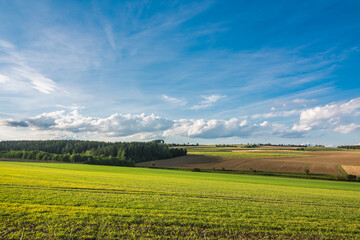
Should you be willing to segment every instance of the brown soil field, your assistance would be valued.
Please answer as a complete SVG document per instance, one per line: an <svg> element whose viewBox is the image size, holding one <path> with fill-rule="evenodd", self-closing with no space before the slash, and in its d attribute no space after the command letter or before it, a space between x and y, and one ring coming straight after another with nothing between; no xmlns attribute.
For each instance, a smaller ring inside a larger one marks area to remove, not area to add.
<svg viewBox="0 0 360 240"><path fill-rule="evenodd" d="M220 169L224 168L230 170L248 170L253 169L261 171L290 172L299 172L303 173L305 169L309 169L310 173L329 174L341 174L341 173L337 166L343 165L350 166L360 166L360 152L333 151L329 152L308 152L304 153L296 151L297 154L311 155L311 156L284 158L239 158L217 157L201 155L193 155L189 154L186 156L170 159L139 163L136 166L150 166L154 162L156 167L180 168Z"/></svg>
<svg viewBox="0 0 360 240"><path fill-rule="evenodd" d="M263 149L278 150L280 149L285 150L294 150L299 148L300 147L296 147L282 146L262 146L255 148L258 149Z"/></svg>
<svg viewBox="0 0 360 240"><path fill-rule="evenodd" d="M356 166L342 165L342 168L347 172L345 173L350 174L360 176L360 166Z"/></svg>
<svg viewBox="0 0 360 240"><path fill-rule="evenodd" d="M250 150L231 150L231 152L261 152L265 153L270 152L295 152L289 149L270 149L266 150L262 149L252 149Z"/></svg>

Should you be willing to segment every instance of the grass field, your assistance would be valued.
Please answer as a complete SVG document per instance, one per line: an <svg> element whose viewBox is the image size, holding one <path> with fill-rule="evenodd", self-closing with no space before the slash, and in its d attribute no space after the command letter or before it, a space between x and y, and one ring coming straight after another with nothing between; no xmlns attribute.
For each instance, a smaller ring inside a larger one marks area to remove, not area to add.
<svg viewBox="0 0 360 240"><path fill-rule="evenodd" d="M190 172L169 170L99 166L76 164L21 162L0 162L0 239L33 239L37 238L56 239L109 239L113 238L144 239L185 239L205 238L210 239L272 239L276 238L303 239L360 239L360 183L326 181L273 177Z"/></svg>

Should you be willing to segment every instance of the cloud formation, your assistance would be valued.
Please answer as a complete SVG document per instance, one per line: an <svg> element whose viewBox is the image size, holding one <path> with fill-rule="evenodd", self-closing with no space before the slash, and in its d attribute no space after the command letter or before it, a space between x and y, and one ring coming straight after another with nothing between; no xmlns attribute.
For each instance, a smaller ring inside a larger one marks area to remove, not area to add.
<svg viewBox="0 0 360 240"><path fill-rule="evenodd" d="M174 121L173 127L163 132L164 137L176 135L189 137L206 138L214 138L239 137L246 137L254 134L256 130L259 126L250 123L245 120L240 120L236 118L233 118L229 120L221 120L213 119L209 120L203 119L182 119Z"/></svg>
<svg viewBox="0 0 360 240"><path fill-rule="evenodd" d="M293 102L291 103L299 104L301 104L313 102L317 101L314 99L295 99L291 101Z"/></svg>
<svg viewBox="0 0 360 240"><path fill-rule="evenodd" d="M59 134L64 133L78 134L83 133L92 135L96 134L110 138L120 137L123 139L151 139L161 137L166 138L170 138L175 136L180 137L210 139L235 137L239 138L260 137L300 138L305 137L310 130L325 130L348 134L360 130L360 125L356 119L357 115L355 114L360 107L360 97L344 103L333 103L303 110L264 114L258 114L256 118L264 117L262 118L277 116L287 116L300 113L299 122L287 124L266 121L258 122L251 122L243 118L219 119L178 119L172 120L151 114L113 114L106 118L84 116L78 112L78 107L70 107L65 110L44 113L33 117L22 119L5 119L0 121L0 125L6 126L12 128L27 128L37 131L48 131ZM353 116L355 116L354 122L350 122Z"/></svg>
<svg viewBox="0 0 360 240"><path fill-rule="evenodd" d="M282 117L288 117L293 115L297 115L301 113L301 110L291 110L289 111L285 111L273 112L261 114L255 114L251 117L254 119L259 118L265 118ZM274 110L275 110L275 108L271 109Z"/></svg>
<svg viewBox="0 0 360 240"><path fill-rule="evenodd" d="M183 99L176 98L174 97L170 97L166 95L162 95L162 97L165 101L170 103L182 105L186 105L188 103Z"/></svg>
<svg viewBox="0 0 360 240"><path fill-rule="evenodd" d="M65 131L75 133L85 132L100 133L110 137L116 137L127 136L139 133L161 131L170 128L172 125L172 121L152 115L147 115L143 114L137 115L123 114L114 114L106 118L86 117L80 114L76 110L69 112L63 110L54 112L40 114L32 118L25 119L20 121L8 120L2 121L5 125L13 127L30 127L36 129L42 130Z"/></svg>
<svg viewBox="0 0 360 240"><path fill-rule="evenodd" d="M290 131L286 126L264 122L260 124L256 124L236 118L232 118L228 120L218 119L187 119L171 120L160 117L153 114L149 115L143 114L134 115L128 114L114 114L106 118L88 117L79 114L77 110L69 111L62 110L53 112L40 114L34 117L20 120L7 119L2 121L2 125L14 128L30 128L36 131L66 132L75 134L80 133L102 134L107 137L123 137L131 139L137 138L141 139L178 136L194 138L202 138L206 139L219 138L238 137L243 138L263 134L287 137L291 136L286 134Z"/></svg>
<svg viewBox="0 0 360 240"><path fill-rule="evenodd" d="M343 134L346 134L354 132L360 129L360 125L352 123L348 125L343 125L339 126L334 129L335 132L339 132Z"/></svg>
<svg viewBox="0 0 360 240"><path fill-rule="evenodd" d="M200 96L205 100L203 100L198 104L191 107L191 109L196 110L208 108L210 107L219 100L225 98L226 96L227 95L220 96L222 95L212 95L208 96Z"/></svg>
<svg viewBox="0 0 360 240"><path fill-rule="evenodd" d="M27 62L21 54L17 51L15 46L8 42L0 40L0 83L3 90L18 91L27 90L30 88L37 90L37 91L45 94L49 94L53 92L58 89L57 84L51 79L45 76L38 71L28 65Z"/></svg>
<svg viewBox="0 0 360 240"><path fill-rule="evenodd" d="M300 132L304 132L309 131L324 124L328 126L331 125L337 125L341 124L341 117L342 117L354 114L356 110L360 109L360 98L356 98L344 103L333 103L304 110L301 113L299 122L293 125L292 130ZM356 128L337 127L338 131L344 133L348 133L356 129Z"/></svg>

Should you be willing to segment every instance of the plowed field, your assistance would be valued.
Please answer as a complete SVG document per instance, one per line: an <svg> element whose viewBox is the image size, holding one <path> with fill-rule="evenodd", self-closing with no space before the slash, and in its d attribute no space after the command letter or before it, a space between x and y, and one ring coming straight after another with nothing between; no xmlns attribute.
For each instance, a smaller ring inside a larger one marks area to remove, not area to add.
<svg viewBox="0 0 360 240"><path fill-rule="evenodd" d="M360 176L360 166L356 166L342 165L342 168L347 172L345 173L350 174Z"/></svg>
<svg viewBox="0 0 360 240"><path fill-rule="evenodd" d="M260 151L255 151L254 156L246 157L229 157L229 152L224 153L227 157L215 156L210 156L210 154L205 152L200 155L193 155L190 153L186 156L171 159L154 161L155 165L159 167L188 168L193 168L210 169L214 168L219 169L225 168L231 170L248 170L253 169L263 171L290 172L304 172L304 169L309 169L311 173L328 174L340 174L339 165L354 166L360 166L360 152L334 151L323 152L291 151L293 153L301 156L292 157L280 156L282 157L263 156L257 157L256 154ZM137 164L139 166L150 166L153 162L146 162ZM250 151L246 151L246 156L248 156ZM239 154L238 150L235 154Z"/></svg>

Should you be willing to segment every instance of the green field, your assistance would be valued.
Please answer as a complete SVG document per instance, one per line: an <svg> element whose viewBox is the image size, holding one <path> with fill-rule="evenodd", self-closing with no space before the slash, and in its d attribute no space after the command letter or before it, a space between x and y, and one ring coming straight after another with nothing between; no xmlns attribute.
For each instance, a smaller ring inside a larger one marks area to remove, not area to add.
<svg viewBox="0 0 360 240"><path fill-rule="evenodd" d="M0 239L33 239L37 238L56 239L109 239L113 238L142 239L166 238L175 239L196 239L200 238L215 239L270 239L274 238L307 239L360 239L360 187L359 183L244 175L187 172L183 171L139 168L100 166L77 164L52 163L8 162L1 161L0 166Z"/></svg>

